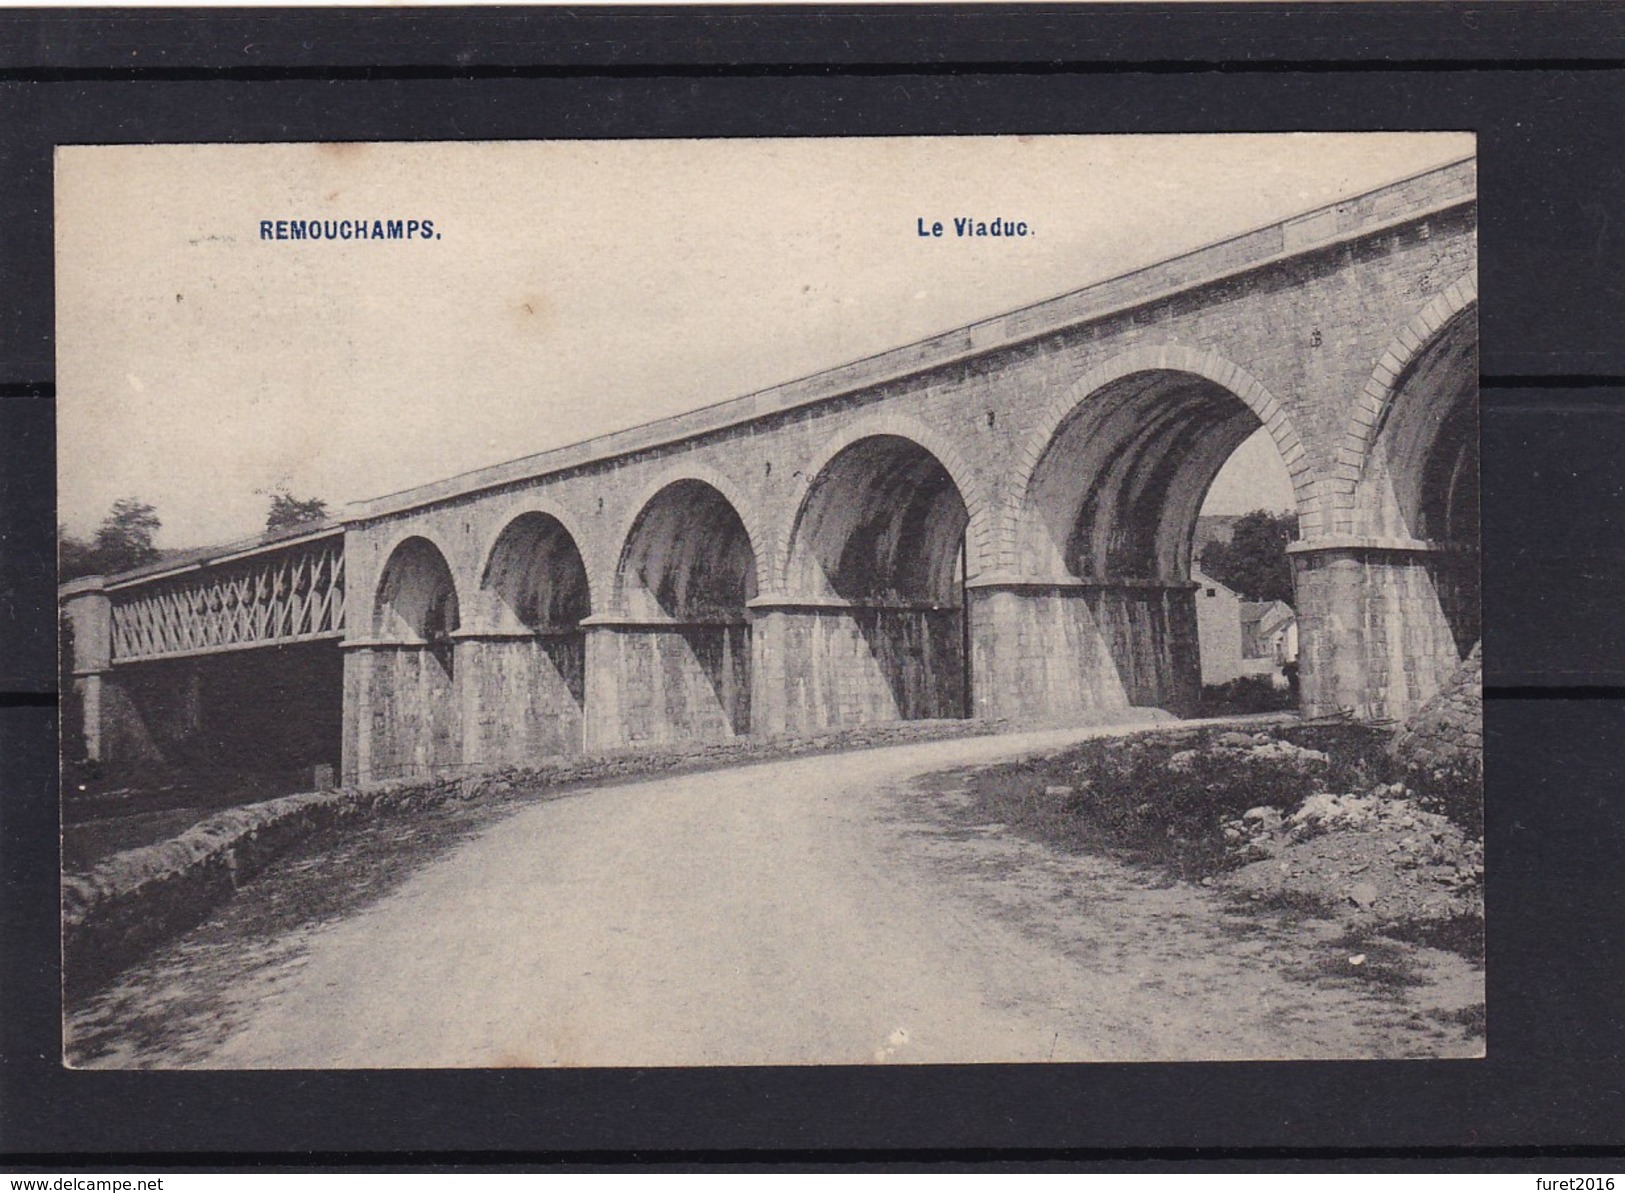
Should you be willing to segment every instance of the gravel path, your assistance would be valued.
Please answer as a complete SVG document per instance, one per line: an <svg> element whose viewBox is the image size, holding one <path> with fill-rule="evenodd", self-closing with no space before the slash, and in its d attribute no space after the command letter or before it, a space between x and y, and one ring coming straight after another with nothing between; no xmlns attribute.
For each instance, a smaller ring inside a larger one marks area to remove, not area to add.
<svg viewBox="0 0 1625 1193"><path fill-rule="evenodd" d="M1473 1054L1381 993L1304 976L1327 943L1313 926L1266 928L1211 890L1164 882L1105 858L1063 854L955 816L954 781L918 777L1059 747L1121 726L909 745L643 781L525 807L418 872L369 909L311 932L289 958L217 994L238 1009L224 1038L171 1063L224 1068L709 1065L910 1062L939 1063Z"/></svg>

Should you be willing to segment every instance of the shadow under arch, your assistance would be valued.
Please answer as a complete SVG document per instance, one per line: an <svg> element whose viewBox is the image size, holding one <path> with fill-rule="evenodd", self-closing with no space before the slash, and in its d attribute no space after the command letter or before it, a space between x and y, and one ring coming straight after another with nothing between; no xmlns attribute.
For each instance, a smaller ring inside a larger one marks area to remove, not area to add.
<svg viewBox="0 0 1625 1193"><path fill-rule="evenodd" d="M840 448L811 481L795 515L786 552L785 601L795 617L794 644L785 650L789 687L800 697L791 719L807 725L964 717L969 708L964 590L969 512L957 483L941 459L910 437L881 433L861 438Z"/></svg>
<svg viewBox="0 0 1625 1193"><path fill-rule="evenodd" d="M494 524L499 528L487 538L480 560L479 589L496 602L483 613L483 620L495 628L548 624L545 607L539 620L526 613L525 605L552 602L559 606L584 609L578 616L586 616L597 602L583 541L572 527L574 519L550 503L530 499L510 506ZM565 593L572 594L562 602L558 599ZM579 561L579 576L573 574Z"/></svg>
<svg viewBox="0 0 1625 1193"><path fill-rule="evenodd" d="M1357 535L1424 544L1426 565L1440 613L1448 625L1458 659L1465 659L1481 636L1481 530L1477 306L1475 292L1464 285L1440 296L1414 320L1404 341L1416 344L1402 361L1390 350L1373 381L1384 380L1381 404L1370 428L1359 428L1364 444L1348 526Z"/></svg>
<svg viewBox="0 0 1625 1193"><path fill-rule="evenodd" d="M468 636L463 648L479 656L469 693L476 722L466 728L482 763L517 762L580 751L583 745L586 672L584 619L592 612L587 570L574 537L556 515L529 509L510 518L492 545L481 572L480 590L486 612L484 632Z"/></svg>
<svg viewBox="0 0 1625 1193"><path fill-rule="evenodd" d="M751 731L751 629L748 602L757 595L757 554L742 515L726 495L707 481L686 477L667 482L641 506L626 536L614 575L614 611L595 621L614 627L617 674L621 677L620 726L627 739L657 741L735 736Z"/></svg>
<svg viewBox="0 0 1625 1193"><path fill-rule="evenodd" d="M895 413L864 416L847 426L825 443L819 453L804 463L803 472L810 492L829 472L830 465L851 447L866 440L896 439L908 442L935 459L946 473L959 494L966 510L966 564L970 575L997 567L998 511L949 436L912 417ZM799 532L808 499L803 494L790 521L782 527L775 549L778 570L775 577L783 591L795 595L795 581L789 576L793 542Z"/></svg>
<svg viewBox="0 0 1625 1193"><path fill-rule="evenodd" d="M393 548L381 571L374 602L372 625L373 636L382 641L449 646L451 635L460 627L460 603L454 578L444 554L430 539L416 535L405 538Z"/></svg>
<svg viewBox="0 0 1625 1193"><path fill-rule="evenodd" d="M1469 331L1475 352L1472 380L1476 398L1476 359L1478 294L1476 273L1468 273L1432 299L1407 322L1382 353L1364 387L1341 438L1335 470L1351 494L1365 476L1373 448L1384 431L1398 399L1407 389L1415 394L1420 364L1448 334L1461 342ZM1339 504L1334 529L1340 533L1357 533L1359 501L1352 498ZM1436 371L1436 364L1422 371Z"/></svg>
<svg viewBox="0 0 1625 1193"><path fill-rule="evenodd" d="M381 572L372 613L373 642L369 643L364 681L370 690L370 720L363 728L367 760L363 768L370 779L434 775L460 766L462 759L462 722L455 675L456 648L453 636L461 625L461 607L454 577L443 553L429 538L413 535L395 544Z"/></svg>
<svg viewBox="0 0 1625 1193"><path fill-rule="evenodd" d="M697 461L682 459L658 475L639 492L630 505L631 514L603 544L612 553L607 559L599 558L591 569L595 593L601 593L594 606L601 611L613 611L621 608L624 601L623 583L627 549L659 500L677 485L700 486L677 491L700 492L708 490L720 496L737 517L743 529L754 563L749 583L753 594L769 585L769 561L773 545L763 533L758 512L751 504L747 494L724 474Z"/></svg>
<svg viewBox="0 0 1625 1193"><path fill-rule="evenodd" d="M1291 481L1302 537L1314 537L1324 524L1323 502L1294 422L1276 397L1254 377L1218 353L1174 344L1147 345L1116 355L1083 375L1046 408L1028 439L1005 495L1000 526L1001 569L1028 575L1046 575L1065 565L1060 558L1075 527L1063 509L1072 500L1081 506L1085 495L1066 491L1075 482L1101 480L1094 499L1115 506L1095 528L1094 554L1139 555L1133 566L1145 572L1150 558L1168 576L1189 572L1189 543L1180 532L1187 515L1192 523L1212 480L1237 446L1262 426L1268 433ZM1073 460L1091 465L1090 473L1057 477ZM1116 466L1117 476L1108 479L1101 471L1108 460ZM1161 514L1174 515L1163 527L1147 525ZM1181 463L1178 452L1193 448L1198 455ZM1159 510L1159 496L1182 504ZM1045 552L1044 531L1059 550ZM1097 449L1082 459L1092 439Z"/></svg>
<svg viewBox="0 0 1625 1193"><path fill-rule="evenodd" d="M1031 585L1035 593L1025 617L1039 616L1060 627L1049 632L1067 643L1059 657L1022 659L1012 669L1029 674L1017 680L1059 709L1148 704L1188 716L1200 706L1201 666L1191 557L1197 519L1212 483L1236 449L1262 427L1267 429L1293 485L1300 523L1318 524L1319 503L1300 441L1285 410L1253 378L1215 354L1166 345L1125 354L1082 378L1041 422L1007 498L1004 559L1009 583Z"/></svg>

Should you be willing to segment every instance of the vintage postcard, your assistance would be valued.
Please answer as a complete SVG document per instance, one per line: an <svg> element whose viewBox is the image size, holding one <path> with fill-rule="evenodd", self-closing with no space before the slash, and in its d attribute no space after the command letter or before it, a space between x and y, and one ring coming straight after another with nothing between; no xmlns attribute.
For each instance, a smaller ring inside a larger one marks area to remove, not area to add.
<svg viewBox="0 0 1625 1193"><path fill-rule="evenodd" d="M65 1064L116 1069L653 1066L1472 1057L1484 1054L1476 160L1472 135L1433 133L60 147L56 153Z"/></svg>

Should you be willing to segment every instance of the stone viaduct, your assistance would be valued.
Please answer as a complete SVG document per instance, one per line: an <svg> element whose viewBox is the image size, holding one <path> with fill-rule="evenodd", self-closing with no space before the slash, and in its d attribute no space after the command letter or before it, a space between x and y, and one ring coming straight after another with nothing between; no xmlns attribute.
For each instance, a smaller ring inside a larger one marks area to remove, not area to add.
<svg viewBox="0 0 1625 1193"><path fill-rule="evenodd" d="M1438 690L1479 638L1475 165L1466 160L994 319L699 411L348 507L342 521L62 587L88 749L110 762L151 753L179 761L198 750L285 767L334 762L348 781L449 773L582 751L903 719L975 717L1058 722L1132 704L1190 711L1200 690L1190 549L1197 512L1219 467L1258 426L1266 427L1292 480L1302 530L1293 548L1304 712L1402 719Z"/></svg>

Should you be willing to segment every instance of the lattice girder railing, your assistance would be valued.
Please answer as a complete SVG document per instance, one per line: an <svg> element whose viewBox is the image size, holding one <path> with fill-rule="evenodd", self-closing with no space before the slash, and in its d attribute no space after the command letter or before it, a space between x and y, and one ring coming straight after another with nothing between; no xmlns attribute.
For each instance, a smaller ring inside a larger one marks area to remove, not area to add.
<svg viewBox="0 0 1625 1193"><path fill-rule="evenodd" d="M342 537L317 540L112 591L113 659L115 663L246 649L259 646L341 637L344 631L344 557Z"/></svg>

